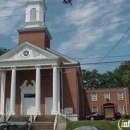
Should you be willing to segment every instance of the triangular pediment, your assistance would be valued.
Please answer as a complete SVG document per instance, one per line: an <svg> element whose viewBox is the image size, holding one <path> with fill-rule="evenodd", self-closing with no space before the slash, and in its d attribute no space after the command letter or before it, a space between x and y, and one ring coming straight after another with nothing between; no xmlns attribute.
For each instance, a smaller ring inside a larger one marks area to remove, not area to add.
<svg viewBox="0 0 130 130"><path fill-rule="evenodd" d="M30 60L45 59L55 59L59 58L55 55L45 50L31 44L27 42L25 42L6 53L0 57L0 61L13 61L26 60Z"/></svg>

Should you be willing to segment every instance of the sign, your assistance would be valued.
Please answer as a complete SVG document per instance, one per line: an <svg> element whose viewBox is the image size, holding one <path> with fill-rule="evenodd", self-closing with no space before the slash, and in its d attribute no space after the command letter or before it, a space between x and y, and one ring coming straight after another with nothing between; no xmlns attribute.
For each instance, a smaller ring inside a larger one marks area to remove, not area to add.
<svg viewBox="0 0 130 130"><path fill-rule="evenodd" d="M124 130L121 128L129 128L130 126L130 120L126 120L126 122L124 119L120 119L118 122L118 126L119 130Z"/></svg>

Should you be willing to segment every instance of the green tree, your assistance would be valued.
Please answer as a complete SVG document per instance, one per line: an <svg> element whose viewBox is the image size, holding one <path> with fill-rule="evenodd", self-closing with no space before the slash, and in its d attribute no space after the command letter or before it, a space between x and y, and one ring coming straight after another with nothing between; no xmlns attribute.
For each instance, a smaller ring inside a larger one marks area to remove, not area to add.
<svg viewBox="0 0 130 130"><path fill-rule="evenodd" d="M130 87L130 61L128 61L123 63L113 71L109 71L105 73L101 74L95 69L92 71L86 70L82 70L83 78L83 79L85 82L85 87L86 89L91 88L91 89L100 88L108 88L123 87Z"/></svg>
<svg viewBox="0 0 130 130"><path fill-rule="evenodd" d="M9 50L5 48L1 48L0 46L0 56L7 52L8 50L9 52Z"/></svg>
<svg viewBox="0 0 130 130"><path fill-rule="evenodd" d="M101 87L100 86L99 82L100 84L99 79L99 77L100 75L96 69L92 70L94 71L82 70L82 73L85 86L86 89L90 88L93 89Z"/></svg>
<svg viewBox="0 0 130 130"><path fill-rule="evenodd" d="M119 67L114 70L114 74L117 75L118 81L119 88L120 87L124 87L128 86L126 87L130 86L130 61L129 61L122 63Z"/></svg>

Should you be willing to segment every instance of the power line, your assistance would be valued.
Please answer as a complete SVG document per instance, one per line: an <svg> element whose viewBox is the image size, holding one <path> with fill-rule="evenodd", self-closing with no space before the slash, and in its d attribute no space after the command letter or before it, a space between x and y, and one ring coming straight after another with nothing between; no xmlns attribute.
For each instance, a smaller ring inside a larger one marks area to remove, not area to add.
<svg viewBox="0 0 130 130"><path fill-rule="evenodd" d="M100 6L107 3L107 6L114 6L112 5L108 5L108 2L99 2L101 3L96 3L91 6L90 6L83 8L70 8L74 10L77 9L83 9L92 8L96 6ZM22 4L24 5L18 6L4 7L0 8L0 10L4 10L4 9L8 10L13 9L19 9L27 6L25 5L27 4ZM46 4L64 4L61 2L62 3L56 2L46 2ZM126 2L117 2L119 3L117 4L126 5ZM129 1L126 1L128 2L127 5L129 4ZM73 6L69 6L67 7L72 7ZM22 3L24 2L20 2L18 3ZM25 3L26 3L26 2L25 1ZM111 4L111 3L110 2L110 4ZM67 9L68 9L69 8L67 8Z"/></svg>
<svg viewBox="0 0 130 130"><path fill-rule="evenodd" d="M115 45L108 53L97 62L95 62L97 63L90 67L90 68L99 63L102 63L99 61L101 61L111 53L119 44L128 32L129 32L130 28L130 26L123 35Z"/></svg>
<svg viewBox="0 0 130 130"><path fill-rule="evenodd" d="M16 9L20 9L21 8L26 7L26 5L21 5L23 6L18 6L10 7L6 7L0 8L0 11L5 11L4 8L7 10L10 10L14 8ZM23 15L24 16L26 14L22 14L20 15L13 15L7 16L3 16L0 18L7 17L11 17L22 16ZM82 9L83 11L83 9L92 8L93 6L89 6L91 7L83 8L75 8L72 10L78 10ZM125 6L126 4L127 3L122 2L118 2L120 3L124 3ZM95 4L94 6L99 5L101 4ZM112 5L108 5L106 6L110 6ZM127 5L128 5L129 4L127 4ZM105 7L105 6L104 5L104 7ZM123 6L122 5L122 7L123 7ZM52 13L52 12L51 11L51 13ZM114 11L114 13L115 13L115 12Z"/></svg>
<svg viewBox="0 0 130 130"><path fill-rule="evenodd" d="M123 61L114 61L106 62L102 62L96 63L98 62L92 63L82 63L79 65L95 65L99 64L97 65L107 64L118 63L122 63L127 62L125 61L127 60ZM127 61L128 62L130 62L130 60Z"/></svg>
<svg viewBox="0 0 130 130"><path fill-rule="evenodd" d="M130 17L129 19L124 20L111 23L99 25L98 26L90 27L92 28L87 31L88 33L91 29L92 30L96 28L100 28L101 27L110 25L115 24L119 24L123 22L130 21ZM65 31L53 32L50 34L58 34L61 33L59 34L64 33L69 32L67 33L74 31L83 30L87 28L83 28L81 29L77 29ZM4 40L13 39L18 39L16 38L1 38L0 40ZM87 35L90 36L96 36L94 35ZM47 35L46 33L45 35ZM79 42L78 41L78 43L79 43Z"/></svg>
<svg viewBox="0 0 130 130"><path fill-rule="evenodd" d="M118 56L108 56L104 58L111 58L122 57L129 57L130 55L122 55ZM97 57L92 56L88 57L85 58L85 57L80 58L82 57L76 58L72 58L75 59L84 59L97 58L102 58L104 57Z"/></svg>

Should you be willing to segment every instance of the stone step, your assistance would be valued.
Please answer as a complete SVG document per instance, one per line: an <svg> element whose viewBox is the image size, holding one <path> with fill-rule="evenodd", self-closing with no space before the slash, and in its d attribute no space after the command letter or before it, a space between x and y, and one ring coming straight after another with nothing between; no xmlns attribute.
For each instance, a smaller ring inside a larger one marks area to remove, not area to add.
<svg viewBox="0 0 130 130"><path fill-rule="evenodd" d="M55 118L55 116L51 115L38 115L35 120L35 122L54 122Z"/></svg>
<svg viewBox="0 0 130 130"><path fill-rule="evenodd" d="M7 120L9 121L16 122L14 121L20 122L24 122L28 121L30 116L28 115L14 115L10 116L11 117Z"/></svg>
<svg viewBox="0 0 130 130"><path fill-rule="evenodd" d="M32 125L31 129L34 130L53 130L54 123L50 122L45 122L47 123L43 122L37 122L39 123L34 122L36 123L32 123Z"/></svg>

